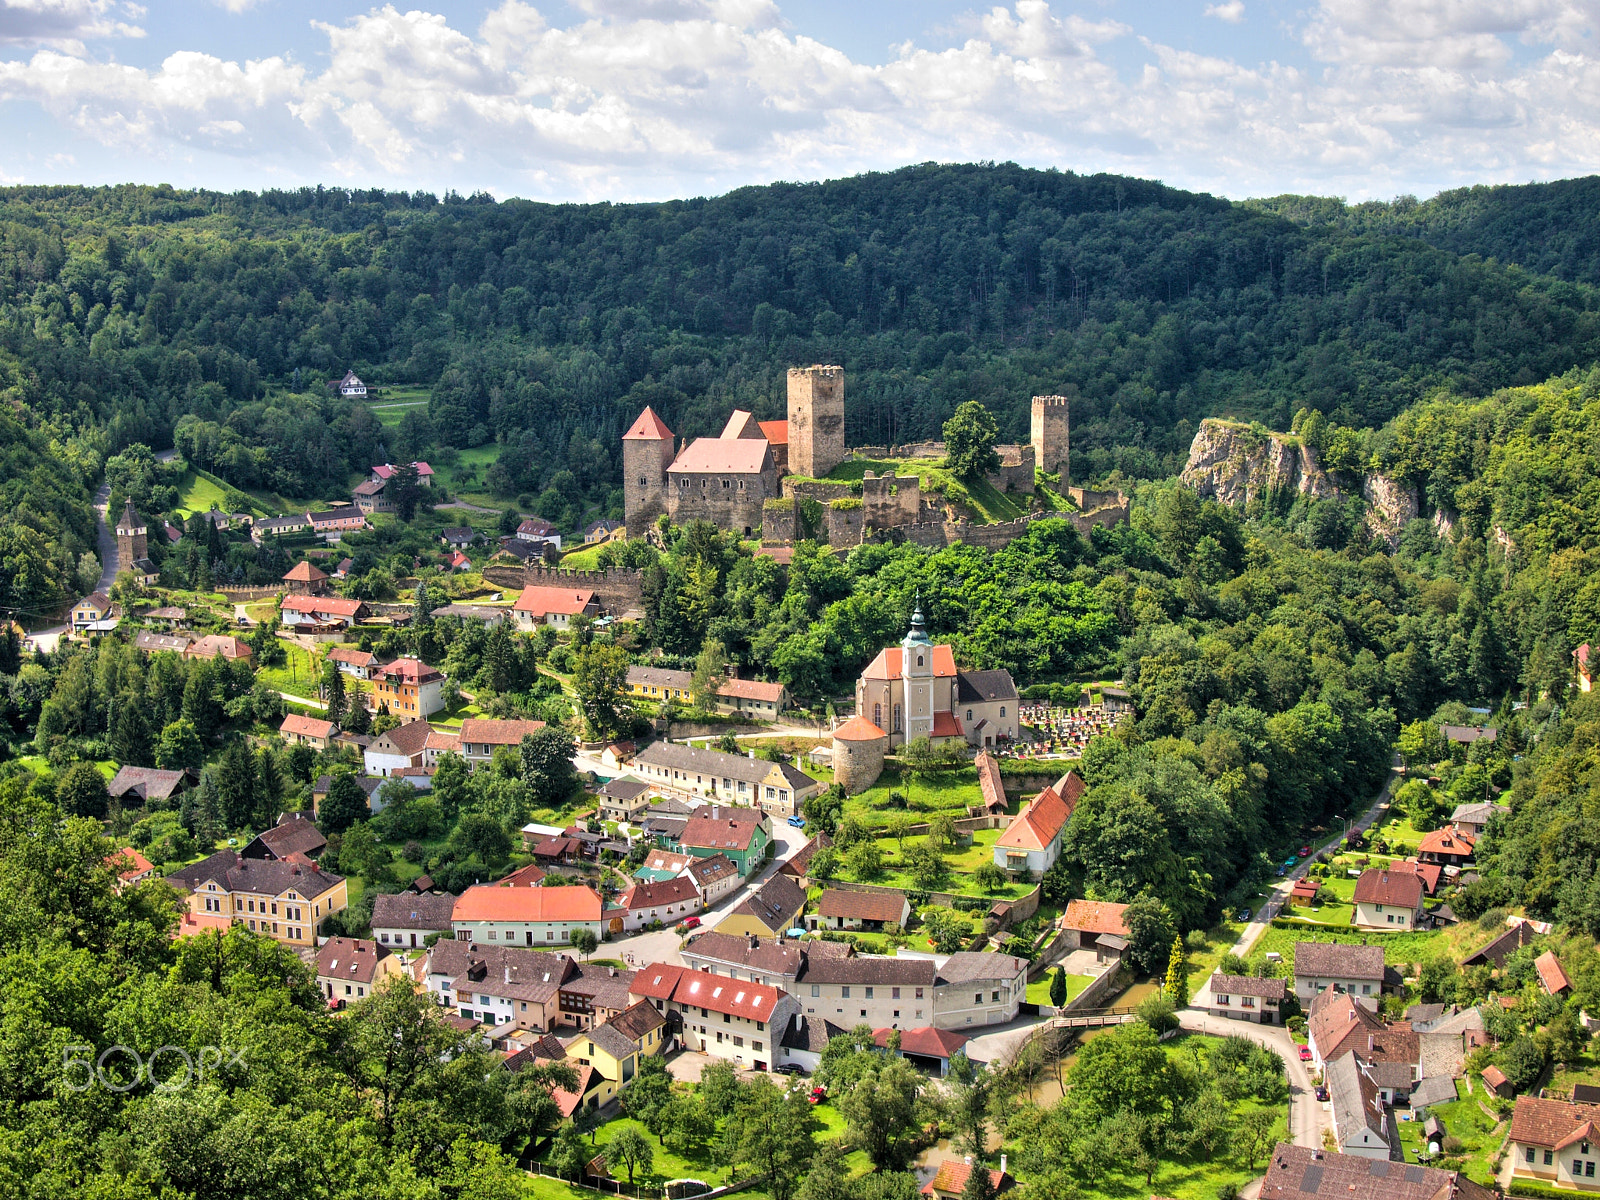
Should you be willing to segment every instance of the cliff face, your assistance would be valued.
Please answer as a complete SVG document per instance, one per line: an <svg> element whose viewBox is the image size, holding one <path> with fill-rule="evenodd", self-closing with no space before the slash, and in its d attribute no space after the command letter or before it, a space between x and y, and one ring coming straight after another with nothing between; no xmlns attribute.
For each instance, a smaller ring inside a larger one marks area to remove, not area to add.
<svg viewBox="0 0 1600 1200"><path fill-rule="evenodd" d="M1259 496L1291 490L1315 499L1340 498L1340 493L1304 447L1276 434L1259 435L1243 426L1208 418L1202 421L1179 480L1202 495L1230 505L1242 505Z"/></svg>
<svg viewBox="0 0 1600 1200"><path fill-rule="evenodd" d="M1342 491L1330 480L1307 448L1280 434L1260 434L1236 423L1205 419L1196 435L1180 481L1202 495L1230 505L1243 505L1259 496L1291 492L1313 499L1344 499ZM1383 475L1371 474L1361 480L1361 495L1368 505L1365 519L1370 532L1393 548L1397 546L1405 524L1420 514L1417 492Z"/></svg>

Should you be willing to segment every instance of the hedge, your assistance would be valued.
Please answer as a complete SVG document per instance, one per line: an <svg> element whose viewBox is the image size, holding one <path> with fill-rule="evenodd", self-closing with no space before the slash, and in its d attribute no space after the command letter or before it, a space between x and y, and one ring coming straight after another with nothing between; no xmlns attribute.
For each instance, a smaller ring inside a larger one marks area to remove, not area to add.
<svg viewBox="0 0 1600 1200"><path fill-rule="evenodd" d="M1537 1200L1554 1200L1554 1198L1569 1198L1575 1193L1568 1189L1561 1189L1535 1182L1513 1179L1509 1185L1508 1192L1510 1196L1528 1197Z"/></svg>

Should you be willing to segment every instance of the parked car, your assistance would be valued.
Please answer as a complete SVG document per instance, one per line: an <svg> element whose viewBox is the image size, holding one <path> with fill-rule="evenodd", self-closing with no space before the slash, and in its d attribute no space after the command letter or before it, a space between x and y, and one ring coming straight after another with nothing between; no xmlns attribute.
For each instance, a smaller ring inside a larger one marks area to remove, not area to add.
<svg viewBox="0 0 1600 1200"><path fill-rule="evenodd" d="M805 823L804 817L800 815L792 815L787 818L787 824L792 827L803 828Z"/></svg>
<svg viewBox="0 0 1600 1200"><path fill-rule="evenodd" d="M700 917L696 916L690 916L683 921L682 925L685 930L691 930L700 926L702 922Z"/></svg>
<svg viewBox="0 0 1600 1200"><path fill-rule="evenodd" d="M826 1099L827 1093L826 1087L822 1085L816 1085L811 1091L809 1097L809 1101L814 1105L819 1103Z"/></svg>
<svg viewBox="0 0 1600 1200"><path fill-rule="evenodd" d="M796 1075L802 1073L802 1068L797 1064L788 1063L790 1064L780 1064L773 1067L771 1072L786 1075Z"/></svg>
<svg viewBox="0 0 1600 1200"><path fill-rule="evenodd" d="M1287 868L1291 868L1296 865L1299 860L1297 856L1291 856L1282 864Z"/></svg>
<svg viewBox="0 0 1600 1200"><path fill-rule="evenodd" d="M1275 871L1276 876L1281 877L1285 876L1286 872L1286 868L1281 866Z"/></svg>
<svg viewBox="0 0 1600 1200"><path fill-rule="evenodd" d="M1326 1085L1318 1085L1315 1090L1316 1100L1326 1102L1329 1098L1329 1093Z"/></svg>
<svg viewBox="0 0 1600 1200"><path fill-rule="evenodd" d="M1301 1061L1311 1061L1312 1055L1309 1046L1301 1045L1298 1049Z"/></svg>
<svg viewBox="0 0 1600 1200"><path fill-rule="evenodd" d="M1244 923L1248 923L1251 919L1253 911L1249 908L1242 908L1237 915L1237 921Z"/></svg>
<svg viewBox="0 0 1600 1200"><path fill-rule="evenodd" d="M1310 855L1313 849L1308 845L1301 847L1299 851L1300 857L1306 857Z"/></svg>

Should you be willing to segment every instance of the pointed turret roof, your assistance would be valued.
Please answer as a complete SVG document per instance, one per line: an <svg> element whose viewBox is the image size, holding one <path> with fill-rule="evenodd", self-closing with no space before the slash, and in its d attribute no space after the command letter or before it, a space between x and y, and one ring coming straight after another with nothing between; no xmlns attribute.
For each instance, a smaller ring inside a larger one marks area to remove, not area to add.
<svg viewBox="0 0 1600 1200"><path fill-rule="evenodd" d="M125 503L124 511L118 523L120 528L138 528L143 524L143 520L134 508L129 498Z"/></svg>
<svg viewBox="0 0 1600 1200"><path fill-rule="evenodd" d="M672 432L651 407L647 406L627 432L623 436L623 440L671 440L675 437Z"/></svg>

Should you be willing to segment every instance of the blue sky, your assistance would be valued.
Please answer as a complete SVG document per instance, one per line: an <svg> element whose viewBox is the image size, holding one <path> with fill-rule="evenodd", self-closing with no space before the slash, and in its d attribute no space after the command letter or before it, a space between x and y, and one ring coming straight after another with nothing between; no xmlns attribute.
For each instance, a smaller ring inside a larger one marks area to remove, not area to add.
<svg viewBox="0 0 1600 1200"><path fill-rule="evenodd" d="M473 191L559 200L671 198L779 179L819 179L928 160L1008 159L1039 167L1124 172L1235 197L1296 191L1364 198L1591 173L1600 157L1600 0L1175 0L1165 3L1040 0L978 5L941 0L608 0L352 3L341 0L0 0L0 182L158 182L229 189L326 184Z"/></svg>

